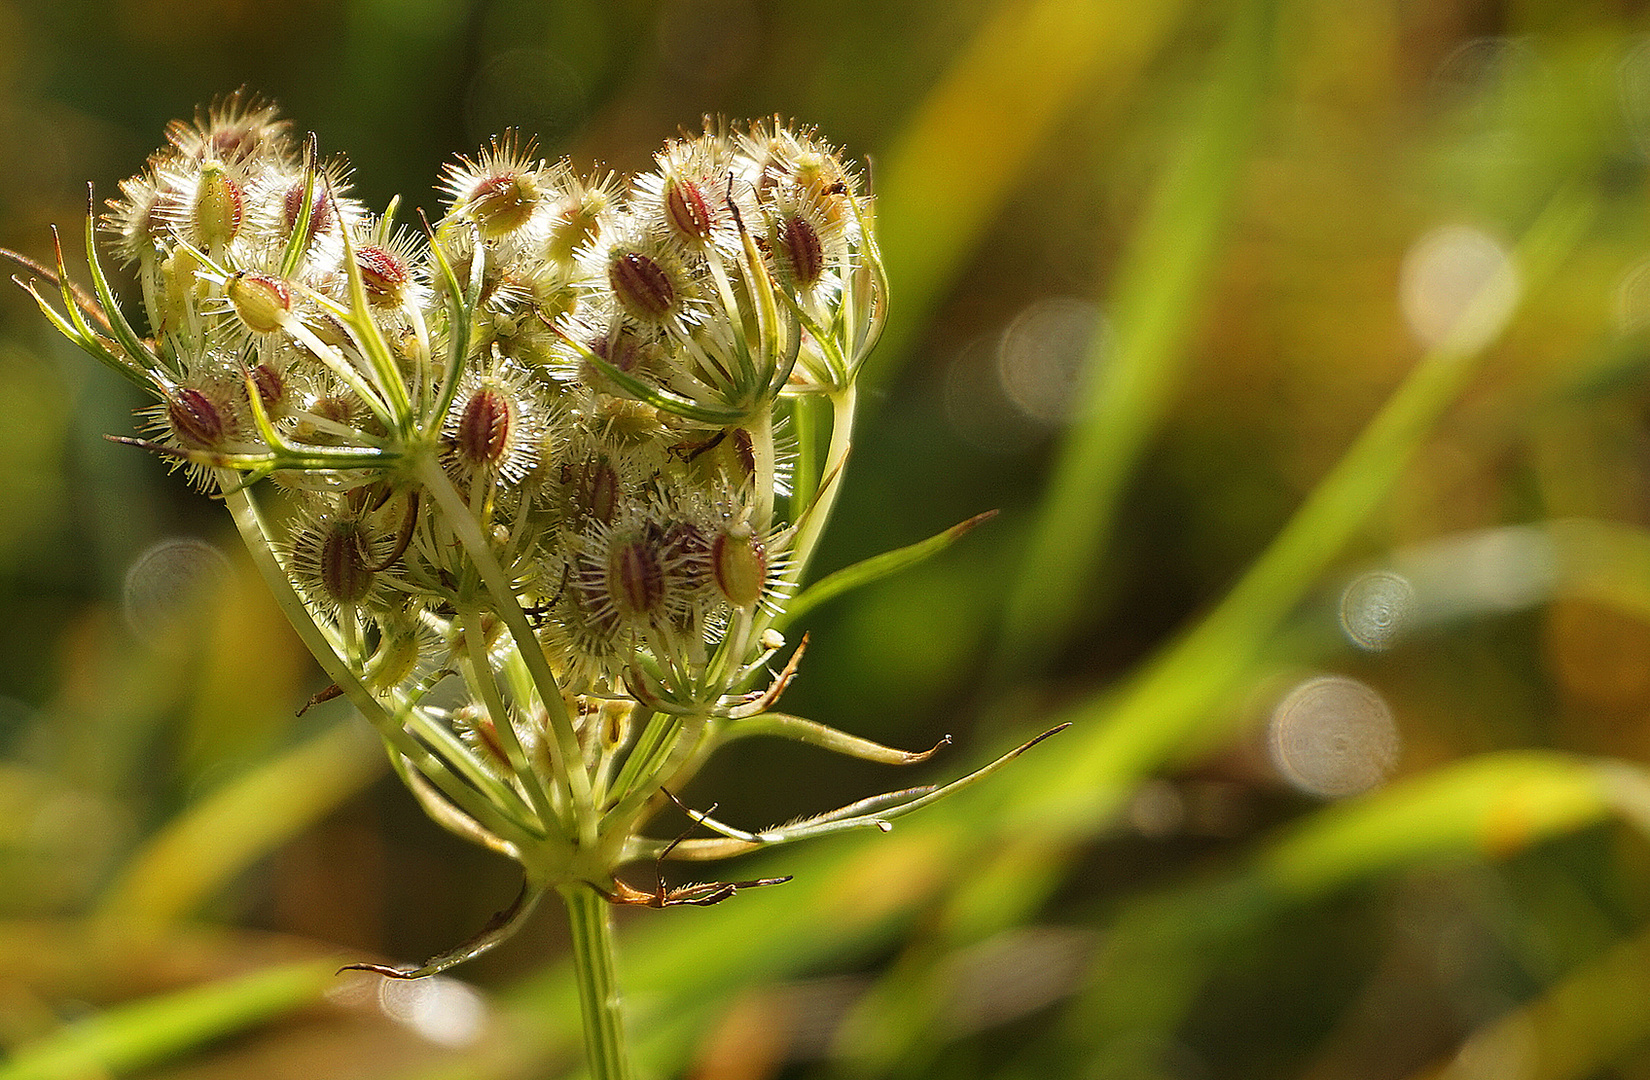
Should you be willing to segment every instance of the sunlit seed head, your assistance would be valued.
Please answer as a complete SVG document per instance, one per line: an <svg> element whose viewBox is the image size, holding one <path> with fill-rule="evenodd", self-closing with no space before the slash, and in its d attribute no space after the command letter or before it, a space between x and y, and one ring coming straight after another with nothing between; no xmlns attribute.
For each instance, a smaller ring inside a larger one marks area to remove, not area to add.
<svg viewBox="0 0 1650 1080"><path fill-rule="evenodd" d="M199 389L188 387L181 387L173 392L165 408L166 421L181 443L187 447L199 449L215 449L222 445L231 426L231 418L223 405Z"/></svg>
<svg viewBox="0 0 1650 1080"><path fill-rule="evenodd" d="M192 208L191 216L194 233L207 248L221 247L232 242L240 231L244 219L245 201L242 185L218 162L208 161L202 168Z"/></svg>
<svg viewBox="0 0 1650 1080"><path fill-rule="evenodd" d="M533 162L534 145L531 140L520 146L514 133L508 132L497 138L474 159L462 157L444 168L441 188L446 195L451 214L474 220L485 239L496 240L516 232L526 226L551 192L541 175L542 162ZM552 188L561 177L559 171L553 171L548 178Z"/></svg>
<svg viewBox="0 0 1650 1080"><path fill-rule="evenodd" d="M241 322L253 333L266 334L278 332L288 322L293 300L293 293L289 284L282 280L268 275L243 271L231 274L224 284L224 290Z"/></svg>
<svg viewBox="0 0 1650 1080"><path fill-rule="evenodd" d="M712 568L716 586L729 603L738 608L752 608L762 597L766 582L768 565L766 547L746 522L734 522L722 529L712 541Z"/></svg>
<svg viewBox="0 0 1650 1080"><path fill-rule="evenodd" d="M238 91L217 101L203 113L198 113L193 122L174 121L167 127L167 139L181 157L199 160L210 158L236 164L258 157L281 159L291 156L292 150L288 121L279 119L277 106L255 95Z"/></svg>
<svg viewBox="0 0 1650 1080"><path fill-rule="evenodd" d="M109 211L102 219L103 228L113 237L112 248L123 264L130 264L151 253L171 236L172 223L178 220L182 207L179 194L170 181L151 169L119 183L123 199L107 201Z"/></svg>
<svg viewBox="0 0 1650 1080"><path fill-rule="evenodd" d="M619 202L620 181L609 173L585 179L565 178L563 195L555 201L549 216L544 252L551 261L570 265L576 254L594 238L604 222L612 216Z"/></svg>

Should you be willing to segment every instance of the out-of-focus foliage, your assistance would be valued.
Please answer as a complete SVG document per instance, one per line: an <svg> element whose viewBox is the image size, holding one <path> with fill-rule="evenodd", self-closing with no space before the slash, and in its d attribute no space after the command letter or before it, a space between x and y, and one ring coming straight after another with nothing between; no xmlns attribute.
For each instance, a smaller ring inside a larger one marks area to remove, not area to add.
<svg viewBox="0 0 1650 1080"><path fill-rule="evenodd" d="M620 955L639 1059L652 1076L1253 1077L1650 1077L1650 532L1650 16L1623 4L1250 0L1189 4L1085 0L607 1L0 1L0 244L45 259L58 221L72 255L89 177L102 198L138 166L168 120L245 83L353 160L365 199L423 201L441 162L514 125L548 151L627 170L700 113L797 116L870 160L896 320L866 376L877 386L821 561L822 574L998 507L1001 515L934 558L808 611L811 647L788 706L879 741L955 747L913 783L951 774L1061 720L1074 726L983 786L878 835L752 860L747 876L797 875L714 908L625 914ZM464 938L512 896L510 869L428 825L341 702L296 712L323 683L230 543L222 508L188 495L152 460L98 438L132 431L127 390L61 345L19 292L0 306L0 1077L527 1078L577 1069L577 1011L554 917L454 978L387 988L330 971L367 955L414 961ZM730 822L757 826L886 787L887 771L748 741L685 794Z"/></svg>

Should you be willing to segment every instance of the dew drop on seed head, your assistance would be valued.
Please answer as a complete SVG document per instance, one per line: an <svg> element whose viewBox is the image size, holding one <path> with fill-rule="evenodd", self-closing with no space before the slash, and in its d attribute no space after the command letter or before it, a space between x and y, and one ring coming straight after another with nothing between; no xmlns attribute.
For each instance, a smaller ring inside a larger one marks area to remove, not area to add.
<svg viewBox="0 0 1650 1080"><path fill-rule="evenodd" d="M1415 591L1409 580L1395 573L1379 571L1362 575L1350 582L1343 591L1340 606L1340 621L1344 633L1355 646L1371 651L1381 651L1389 648L1404 631L1415 607Z"/></svg>
<svg viewBox="0 0 1650 1080"><path fill-rule="evenodd" d="M1383 698L1366 684L1341 676L1320 676L1303 682L1291 690L1274 709L1268 727L1268 751L1273 766L1283 779L1304 792L1324 798L1339 798L1357 794L1380 785L1396 765L1400 739L1390 710Z"/></svg>
<svg viewBox="0 0 1650 1080"><path fill-rule="evenodd" d="M231 570L228 559L213 545L194 538L172 538L157 542L137 557L127 572L123 593L125 617L134 632L145 637L159 633L169 633L181 628L188 617L197 610L200 602L220 589Z"/></svg>

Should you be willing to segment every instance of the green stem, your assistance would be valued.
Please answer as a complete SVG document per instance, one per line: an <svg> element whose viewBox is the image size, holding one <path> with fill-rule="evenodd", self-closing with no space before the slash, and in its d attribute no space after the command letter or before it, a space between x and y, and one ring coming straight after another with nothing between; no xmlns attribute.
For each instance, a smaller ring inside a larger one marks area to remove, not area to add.
<svg viewBox="0 0 1650 1080"><path fill-rule="evenodd" d="M608 904L588 882L574 882L559 888L568 912L575 977L579 992L588 1070L591 1080L627 1080L631 1075L623 1030L623 1014L614 962L613 937Z"/></svg>

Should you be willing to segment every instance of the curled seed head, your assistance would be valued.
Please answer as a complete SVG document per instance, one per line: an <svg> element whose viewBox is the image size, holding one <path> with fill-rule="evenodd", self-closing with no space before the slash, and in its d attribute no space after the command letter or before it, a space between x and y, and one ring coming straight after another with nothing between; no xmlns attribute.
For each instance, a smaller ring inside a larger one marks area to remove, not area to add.
<svg viewBox="0 0 1650 1080"><path fill-rule="evenodd" d="M823 273L825 263L824 250L818 231L808 219L798 214L792 214L779 221L775 231L773 250L782 274L796 285L807 288L817 283Z"/></svg>
<svg viewBox="0 0 1650 1080"><path fill-rule="evenodd" d="M639 319L657 321L669 315L676 306L678 299L677 290L670 277L658 262L641 253L632 251L618 254L608 264L609 284L619 301L630 314Z"/></svg>
<svg viewBox="0 0 1650 1080"><path fill-rule="evenodd" d="M292 290L286 282L267 275L244 271L231 274L224 286L226 295L242 322L252 331L259 334L273 333L281 328L292 306Z"/></svg>
<svg viewBox="0 0 1650 1080"><path fill-rule="evenodd" d="M767 559L765 547L747 523L739 522L725 527L712 542L712 567L717 588L730 603L739 608L750 608L760 599L766 583Z"/></svg>
<svg viewBox="0 0 1650 1080"><path fill-rule="evenodd" d="M185 387L176 391L167 404L166 420L182 442L195 448L210 449L221 445L229 425L223 409L203 392L197 389Z"/></svg>
<svg viewBox="0 0 1650 1080"><path fill-rule="evenodd" d="M667 184L664 194L663 206L665 218L672 230L682 238L695 243L701 243L711 237L715 218L698 185L689 179L673 178Z"/></svg>
<svg viewBox="0 0 1650 1080"><path fill-rule="evenodd" d="M665 571L658 552L643 539L634 539L613 545L609 552L607 564L607 586L614 605L621 614L630 619L649 619L663 614L665 594Z"/></svg>
<svg viewBox="0 0 1650 1080"><path fill-rule="evenodd" d="M411 279L409 268L399 256L381 246L367 245L356 249L356 261L370 302L376 306L397 307L404 298Z"/></svg>
<svg viewBox="0 0 1650 1080"><path fill-rule="evenodd" d="M240 232L244 211L244 197L240 185L216 162L208 162L202 170L192 209L193 222L197 235L207 248L228 244Z"/></svg>
<svg viewBox="0 0 1650 1080"><path fill-rule="evenodd" d="M512 418L510 402L497 387L483 386L471 394L460 415L453 443L459 457L472 466L496 465L504 456L511 432Z"/></svg>

